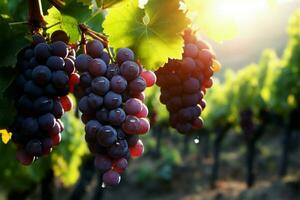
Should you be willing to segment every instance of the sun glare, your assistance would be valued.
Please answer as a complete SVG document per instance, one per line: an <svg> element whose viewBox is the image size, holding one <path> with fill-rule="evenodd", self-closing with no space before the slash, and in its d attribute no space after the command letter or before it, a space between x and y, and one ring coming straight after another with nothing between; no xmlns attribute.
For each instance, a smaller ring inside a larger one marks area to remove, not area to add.
<svg viewBox="0 0 300 200"><path fill-rule="evenodd" d="M255 16L259 14L264 12L267 8L267 1L259 0L224 0L222 1L217 1L218 3L213 7L214 9L215 14L217 15L219 19L225 18L229 18L236 21L238 23L245 23L250 21L254 19Z"/></svg>

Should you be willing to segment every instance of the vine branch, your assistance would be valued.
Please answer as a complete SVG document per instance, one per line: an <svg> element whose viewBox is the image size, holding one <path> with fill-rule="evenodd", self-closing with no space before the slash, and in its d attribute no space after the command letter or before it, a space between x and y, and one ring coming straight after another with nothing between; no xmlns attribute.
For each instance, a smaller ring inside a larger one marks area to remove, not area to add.
<svg viewBox="0 0 300 200"><path fill-rule="evenodd" d="M39 30L39 29L44 27L46 23L44 19L42 8L41 0L28 0L29 10L29 18L28 22L30 26L31 32L35 32Z"/></svg>

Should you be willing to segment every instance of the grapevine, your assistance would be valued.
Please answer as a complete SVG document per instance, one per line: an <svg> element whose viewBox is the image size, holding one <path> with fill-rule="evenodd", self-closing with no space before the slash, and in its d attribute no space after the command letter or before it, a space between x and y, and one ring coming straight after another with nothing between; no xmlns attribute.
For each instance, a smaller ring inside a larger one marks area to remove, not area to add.
<svg viewBox="0 0 300 200"><path fill-rule="evenodd" d="M144 103L144 90L154 84L156 80L155 74L149 71L144 71L141 65L135 61L135 55L129 48L122 48L117 51L115 62L110 56L109 50L103 48L108 45L102 43L96 33L92 33L88 29L84 29L88 34L98 38L93 40L88 41L85 47L86 54L80 54L76 59L75 64L76 68L80 73L80 82L77 88L76 96L79 98L79 109L82 113L81 119L85 125L85 138L88 144L89 149L95 156L95 167L102 175L103 183L107 186L117 185L120 181L120 175L127 167L129 157L140 157L145 149L139 136L148 132L150 128L150 124L147 118L148 112L147 106Z"/></svg>
<svg viewBox="0 0 300 200"><path fill-rule="evenodd" d="M68 95L75 82L73 77L77 77L74 64L75 55L75 51L68 46L68 37L66 33L62 31L57 31L52 34L50 44L47 43L43 36L37 33L33 35L33 40L31 46L26 47L19 52L16 68L20 72L15 81L15 104L17 111L17 116L15 121L11 127L13 134L12 140L18 146L17 155L17 160L24 165L29 165L40 156L49 154L54 146L58 145L61 140L61 133L64 129L63 123L60 119L66 111L71 110L72 103Z"/></svg>
<svg viewBox="0 0 300 200"><path fill-rule="evenodd" d="M171 126L181 133L189 133L194 129L198 129L203 126L203 122L202 118L199 118L203 109L205 109L206 105L204 98L207 89L212 87L213 83L212 75L220 69L220 65L216 59L211 47L203 41L196 38L195 33L190 28L184 32L183 38L185 43L184 48L183 59L181 60L171 59L162 67L157 70L156 73L158 79L157 84L161 89L160 101L165 104L170 114L170 122Z"/></svg>

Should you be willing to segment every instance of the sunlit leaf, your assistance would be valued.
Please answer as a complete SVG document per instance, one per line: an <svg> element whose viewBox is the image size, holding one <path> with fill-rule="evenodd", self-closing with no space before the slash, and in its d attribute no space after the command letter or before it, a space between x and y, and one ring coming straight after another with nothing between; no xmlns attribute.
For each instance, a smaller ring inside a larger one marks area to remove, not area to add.
<svg viewBox="0 0 300 200"><path fill-rule="evenodd" d="M11 138L12 134L13 133L9 132L5 129L1 129L0 132L2 140L3 143L6 144L8 143Z"/></svg>
<svg viewBox="0 0 300 200"><path fill-rule="evenodd" d="M157 0L152 0L147 3L144 9L138 8L138 0L127 0L108 10L108 14L103 25L105 34L109 36L110 45L116 49L123 47L128 47L133 49L137 56L136 57L144 64L146 69L156 69L168 60L168 58L180 58L182 52L183 40L180 34L186 27L188 25L188 21L183 12L179 10L179 2L176 0L167 0L163 1Z"/></svg>
<svg viewBox="0 0 300 200"><path fill-rule="evenodd" d="M104 9L109 8L115 5L116 4L121 2L125 0L96 0L97 6Z"/></svg>
<svg viewBox="0 0 300 200"><path fill-rule="evenodd" d="M64 15L63 15L54 7L52 7L52 8L48 10L48 15L45 16L45 20L50 28L47 29L47 33L52 34L54 31L59 30L63 30L69 35L71 44L72 43L77 42L79 39L80 41L80 33L78 27L78 20L70 16Z"/></svg>

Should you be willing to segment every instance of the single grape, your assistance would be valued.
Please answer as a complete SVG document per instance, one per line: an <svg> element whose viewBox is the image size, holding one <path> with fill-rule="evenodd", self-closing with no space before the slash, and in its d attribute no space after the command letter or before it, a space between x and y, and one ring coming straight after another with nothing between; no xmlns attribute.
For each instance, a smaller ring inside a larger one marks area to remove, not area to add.
<svg viewBox="0 0 300 200"><path fill-rule="evenodd" d="M128 48L122 48L118 50L117 53L116 58L117 62L121 65L123 62L128 61L134 61L134 54L132 50Z"/></svg>
<svg viewBox="0 0 300 200"><path fill-rule="evenodd" d="M113 127L109 126L105 125L107 126L103 126L98 130L97 135L97 139L98 143L104 146L110 146L114 144L117 140L117 133L115 129Z"/></svg>
<svg viewBox="0 0 300 200"><path fill-rule="evenodd" d="M130 154L132 158L137 158L141 156L143 154L144 150L144 146L141 140L137 140L139 141L136 143L137 144L129 148Z"/></svg>
<svg viewBox="0 0 300 200"><path fill-rule="evenodd" d="M119 173L123 173L125 171L128 166L128 162L125 158L121 158L119 159L114 161L113 164L113 170Z"/></svg>
<svg viewBox="0 0 300 200"><path fill-rule="evenodd" d="M86 46L87 54L94 58L100 58L104 48L102 43L98 40L92 40L88 42Z"/></svg>
<svg viewBox="0 0 300 200"><path fill-rule="evenodd" d="M115 75L117 76L113 76L110 82L111 88L112 91L120 94L124 92L125 91L127 87L127 83L126 79L125 79L121 76L119 75Z"/></svg>
<svg viewBox="0 0 300 200"><path fill-rule="evenodd" d="M61 30L56 30L58 31L53 32L51 36L51 41L52 43L57 41L61 41L67 44L69 43L69 39L70 39L66 32Z"/></svg>
<svg viewBox="0 0 300 200"><path fill-rule="evenodd" d="M143 103L138 99L134 98L130 98L132 99L127 100L125 104L125 108L124 106L125 112L129 115L135 115L142 111L143 107Z"/></svg>
<svg viewBox="0 0 300 200"><path fill-rule="evenodd" d="M90 62L91 62L92 59L93 58L88 55L84 54L80 54L76 59L75 61L75 65L76 69L80 72L84 72L88 71L88 67Z"/></svg>
<svg viewBox="0 0 300 200"><path fill-rule="evenodd" d="M59 89L63 88L67 85L69 81L69 77L67 76L66 72L62 71L58 70L60 71L56 71L52 73L52 82L55 87Z"/></svg>
<svg viewBox="0 0 300 200"><path fill-rule="evenodd" d="M53 114L49 113L48 113L46 114L45 114L39 117L38 120L39 127L43 130L48 131L52 129L54 127L55 123L55 118Z"/></svg>
<svg viewBox="0 0 300 200"><path fill-rule="evenodd" d="M105 186L114 186L119 184L121 179L121 176L119 175L120 174L112 170L108 170L110 171L105 172L103 175L102 179Z"/></svg>
<svg viewBox="0 0 300 200"><path fill-rule="evenodd" d="M105 172L111 169L112 167L112 163L111 159L103 155L101 155L97 154L95 157L94 164L97 170L99 170L101 172Z"/></svg>
<svg viewBox="0 0 300 200"><path fill-rule="evenodd" d="M147 87L151 87L155 84L157 79L155 73L154 73L151 71L143 71L141 74L142 78L145 80Z"/></svg>
<svg viewBox="0 0 300 200"><path fill-rule="evenodd" d="M121 107L122 101L122 96L118 94L111 91L109 91L104 97L104 104L105 108L110 109L114 109L119 107L120 105Z"/></svg>
<svg viewBox="0 0 300 200"><path fill-rule="evenodd" d="M39 85L44 85L48 83L50 81L52 74L48 67L41 65L37 66L37 67L33 69L32 74L32 78L35 83Z"/></svg>
<svg viewBox="0 0 300 200"><path fill-rule="evenodd" d="M125 121L126 115L123 109L119 108L116 109L112 110L111 110L108 115L108 119L111 125L118 126L119 126Z"/></svg>
<svg viewBox="0 0 300 200"><path fill-rule="evenodd" d="M26 152L33 156L41 156L42 154L42 144L40 140L34 139L32 140L31 140L27 143L26 148Z"/></svg>
<svg viewBox="0 0 300 200"><path fill-rule="evenodd" d="M65 62L63 58L58 56L52 56L50 57L49 57L46 63L47 66L53 71L60 70L64 70L65 64Z"/></svg>
<svg viewBox="0 0 300 200"><path fill-rule="evenodd" d="M110 87L110 83L108 79L104 77L100 76L102 77L98 77L94 79L93 80L91 84L92 86L92 90L95 94L100 95L104 95L109 91Z"/></svg>
<svg viewBox="0 0 300 200"><path fill-rule="evenodd" d="M53 42L50 46L52 51L51 50L52 54L52 55L57 56L64 58L66 58L69 52L68 49L67 44L62 41L55 41L57 42Z"/></svg>
<svg viewBox="0 0 300 200"><path fill-rule="evenodd" d="M105 74L107 70L107 66L106 64L102 59L96 58L97 59L92 59L88 67L88 69L91 75L95 77L101 76L105 75Z"/></svg>
<svg viewBox="0 0 300 200"><path fill-rule="evenodd" d="M34 49L35 58L40 62L45 62L48 58L49 57L51 56L51 49L49 45L45 43L40 43L36 45Z"/></svg>
<svg viewBox="0 0 300 200"><path fill-rule="evenodd" d="M121 74L125 79L129 81L134 79L138 77L140 73L140 68L137 63L136 63L132 61L125 61L125 63L124 61L120 67L120 70Z"/></svg>
<svg viewBox="0 0 300 200"><path fill-rule="evenodd" d="M39 98L34 101L34 108L36 112L40 114L44 114L52 111L54 106L54 104L53 100L48 98L44 96L43 96Z"/></svg>

